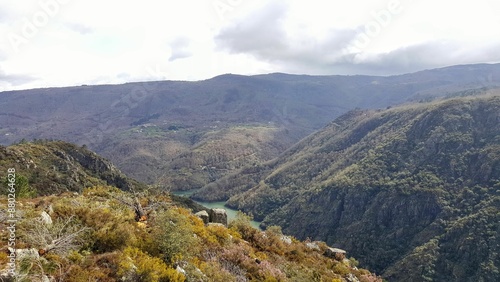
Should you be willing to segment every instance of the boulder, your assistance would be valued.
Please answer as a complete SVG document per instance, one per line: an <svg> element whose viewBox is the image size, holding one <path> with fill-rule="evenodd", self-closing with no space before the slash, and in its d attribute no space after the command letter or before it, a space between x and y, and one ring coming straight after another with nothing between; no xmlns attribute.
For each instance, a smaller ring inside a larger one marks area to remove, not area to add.
<svg viewBox="0 0 500 282"><path fill-rule="evenodd" d="M315 242L308 242L305 244L307 248L312 250L319 251L320 251L320 249L319 245Z"/></svg>
<svg viewBox="0 0 500 282"><path fill-rule="evenodd" d="M45 211L44 210L41 214L40 218L41 218L42 223L44 223L46 225L52 225L52 220L50 215Z"/></svg>
<svg viewBox="0 0 500 282"><path fill-rule="evenodd" d="M179 265L176 267L176 271L179 273L184 275L184 276L186 275L186 271L181 267Z"/></svg>
<svg viewBox="0 0 500 282"><path fill-rule="evenodd" d="M292 244L292 238L288 236L284 235L282 235L280 239L281 239L281 241L288 245Z"/></svg>
<svg viewBox="0 0 500 282"><path fill-rule="evenodd" d="M228 223L226 210L224 209L216 208L210 210L210 219L209 221L213 223L219 223L225 225L223 226L227 226Z"/></svg>
<svg viewBox="0 0 500 282"><path fill-rule="evenodd" d="M346 258L346 251L341 249L328 247L330 248L327 248L324 254L327 257L341 261Z"/></svg>
<svg viewBox="0 0 500 282"><path fill-rule="evenodd" d="M209 219L210 219L209 215L207 211L203 210L204 211L201 211L194 214L199 217L204 223L204 224L208 224L209 223Z"/></svg>

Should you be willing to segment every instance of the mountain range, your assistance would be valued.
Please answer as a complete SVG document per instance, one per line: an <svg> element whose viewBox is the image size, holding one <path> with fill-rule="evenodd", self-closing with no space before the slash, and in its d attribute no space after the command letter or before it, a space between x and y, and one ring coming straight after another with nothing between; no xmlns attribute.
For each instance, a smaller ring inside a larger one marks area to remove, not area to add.
<svg viewBox="0 0 500 282"><path fill-rule="evenodd" d="M447 99L426 103L409 104L385 110L353 110L341 116L324 128L299 142L276 159L259 166L248 167L204 187L194 197L202 198L229 199L227 205L251 214L266 225L280 225L286 233L305 239L309 238L333 243L353 253L361 263L392 281L495 281L499 279L500 239L500 92L495 91L479 96Z"/></svg>
<svg viewBox="0 0 500 282"><path fill-rule="evenodd" d="M343 249L358 259L361 265L391 281L500 281L499 249L500 243L500 63L449 67L390 77L362 76L318 76L275 74L250 76L224 75L198 82L169 81L25 90L0 93L0 143L14 145L0 148L0 163L4 172L11 162L24 171L18 179L24 197L47 196L71 191L81 193L89 189L98 189L96 196L117 193L102 186L111 185L133 194L142 193L144 202L155 206L149 191L169 191L194 190L193 199L205 201L227 201L226 206L244 211L278 235L276 226L306 243L295 248L273 250L265 255L285 255L287 260L303 260L301 253L317 240ZM244 228L237 231L258 249L262 238ZM202 209L190 200L172 197L178 204L196 210ZM356 263L350 262L342 277L352 274ZM49 139L58 139L76 143L72 144ZM322 275L328 275L328 269L322 269ZM314 271L303 276L315 277ZM251 274L257 269L247 266ZM103 155L105 159L87 149Z"/></svg>
<svg viewBox="0 0 500 282"><path fill-rule="evenodd" d="M200 188L251 163L260 164L276 157L296 142L326 125L335 118L354 108L383 108L410 101L424 101L456 93L470 93L500 86L500 64L482 64L457 66L389 77L369 76L319 76L276 74L245 76L228 74L197 82L175 81L142 82L119 85L107 85L38 89L4 92L0 93L0 144L8 145L26 139L57 139L87 146L110 160L126 174L145 183L158 184L168 190L184 190Z"/></svg>

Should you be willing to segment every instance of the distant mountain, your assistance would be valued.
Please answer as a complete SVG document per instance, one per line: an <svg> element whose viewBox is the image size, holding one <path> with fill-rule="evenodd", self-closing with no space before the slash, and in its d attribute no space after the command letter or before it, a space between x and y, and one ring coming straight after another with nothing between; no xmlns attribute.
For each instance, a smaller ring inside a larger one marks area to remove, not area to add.
<svg viewBox="0 0 500 282"><path fill-rule="evenodd" d="M280 225L285 232L298 237L322 240L350 251L361 263L392 281L500 281L500 125L500 92L495 91L488 95L448 99L429 103L410 104L385 110L354 110L338 118L323 129L299 142L276 159L263 165L245 168L240 173L225 177L205 187L196 197L229 198L228 205L251 213L267 225Z"/></svg>
<svg viewBox="0 0 500 282"><path fill-rule="evenodd" d="M249 164L259 164L274 158L299 140L322 127L335 118L354 108L383 108L409 101L424 101L458 92L469 93L500 86L500 65L483 65L457 66L405 75L387 77L365 76L318 76L274 74L252 76L222 75L208 80L196 82L170 81L133 83L118 85L85 86L4 92L0 93L0 143L5 145L25 139L58 139L87 146L113 161L126 174L147 183L157 183L168 189L179 190L199 188Z"/></svg>

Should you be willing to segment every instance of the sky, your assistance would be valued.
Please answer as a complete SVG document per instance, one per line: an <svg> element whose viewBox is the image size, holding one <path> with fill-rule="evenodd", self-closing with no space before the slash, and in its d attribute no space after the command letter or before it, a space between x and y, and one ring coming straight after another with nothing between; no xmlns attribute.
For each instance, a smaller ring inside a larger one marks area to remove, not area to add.
<svg viewBox="0 0 500 282"><path fill-rule="evenodd" d="M0 0L0 91L43 87L104 84L159 80L202 80L226 73L249 75L277 72L318 75L393 75L459 64L500 63L500 0L457 1L445 0L353 0L349 1L301 0L278 1L260 0L46 0Z"/></svg>

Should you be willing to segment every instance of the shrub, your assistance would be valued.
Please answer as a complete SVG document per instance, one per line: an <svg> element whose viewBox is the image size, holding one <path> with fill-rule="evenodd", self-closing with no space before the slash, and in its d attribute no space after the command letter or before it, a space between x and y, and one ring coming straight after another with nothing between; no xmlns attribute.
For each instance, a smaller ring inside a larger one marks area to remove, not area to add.
<svg viewBox="0 0 500 282"><path fill-rule="evenodd" d="M199 239L195 237L191 222L191 219L188 212L182 209L173 208L158 214L157 218L154 219L152 234L153 241L156 245L152 247L151 253L154 254L162 255L165 262L172 263L183 258L191 256L193 254L198 252L199 244Z"/></svg>
<svg viewBox="0 0 500 282"><path fill-rule="evenodd" d="M173 269L169 269L165 263L161 259L157 258L151 257L137 248L127 247L123 252L121 257L119 259L117 275L121 278L122 281L141 282L149 282L164 281L181 282L185 281L185 277Z"/></svg>

